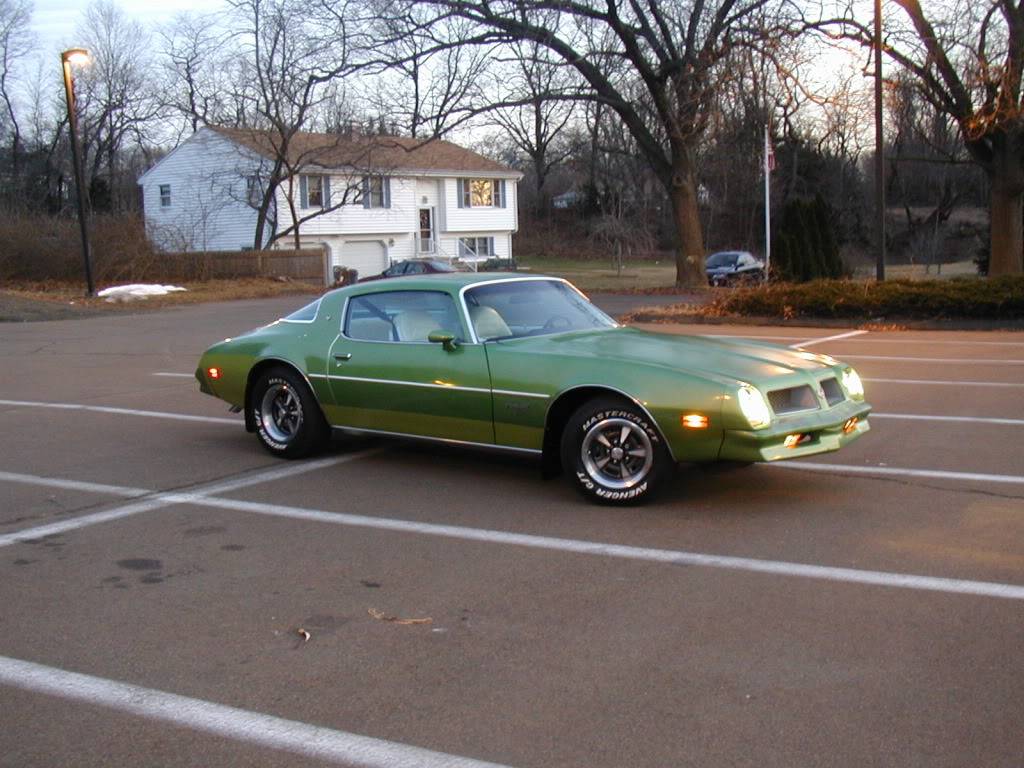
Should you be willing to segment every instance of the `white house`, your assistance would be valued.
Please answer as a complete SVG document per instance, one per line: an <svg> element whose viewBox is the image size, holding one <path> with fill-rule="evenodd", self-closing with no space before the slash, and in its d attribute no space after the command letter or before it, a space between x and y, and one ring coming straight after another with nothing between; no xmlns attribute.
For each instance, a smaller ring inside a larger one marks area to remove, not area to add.
<svg viewBox="0 0 1024 768"><path fill-rule="evenodd" d="M468 261L511 257L511 236L518 228L517 184L522 174L451 142L392 137L346 137L338 135L301 133L292 138L285 160L292 172L278 188L269 205L263 246L292 248L297 220L301 247L325 246L332 264L357 269L361 275L377 273L395 261L418 257L461 258ZM262 131L208 127L199 130L140 177L147 232L151 240L163 250L233 250L253 248L259 207L276 157L272 134Z"/></svg>

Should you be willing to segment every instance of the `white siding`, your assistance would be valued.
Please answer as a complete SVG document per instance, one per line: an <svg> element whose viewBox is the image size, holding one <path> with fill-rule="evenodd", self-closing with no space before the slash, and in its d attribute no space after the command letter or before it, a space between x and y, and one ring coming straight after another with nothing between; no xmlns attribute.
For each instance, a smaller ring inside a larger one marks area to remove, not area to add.
<svg viewBox="0 0 1024 768"><path fill-rule="evenodd" d="M469 233L475 231L515 231L517 224L516 208L517 204L516 183L513 179L506 179L506 206L502 208L460 208L457 191L458 186L456 178L444 178L444 210L443 227L445 232Z"/></svg>
<svg viewBox="0 0 1024 768"><path fill-rule="evenodd" d="M458 242L461 237L494 237L494 253L492 257L506 259L511 258L511 233L504 232L475 231L456 235L445 236L441 239L440 244L444 257L457 257L459 253Z"/></svg>
<svg viewBox="0 0 1024 768"><path fill-rule="evenodd" d="M418 207L416 203L416 182L413 178L390 178L391 208L364 208L361 202L346 204L336 209L319 215L300 225L302 237L343 233L347 234L412 233L418 225ZM345 193L351 199L358 196L361 179L331 174L331 193L332 203L336 203ZM284 187L278 194L279 209L283 211L282 221L291 222L291 215ZM299 184L296 180L294 188L297 215L302 218L316 212L314 208L300 209Z"/></svg>
<svg viewBox="0 0 1024 768"><path fill-rule="evenodd" d="M211 130L203 128L140 178L145 209L147 232L156 246L169 250L234 250L252 246L257 215L246 199L246 180L269 162ZM390 207L364 208L361 202L350 202L299 225L303 243L329 245L335 265L361 267L345 263L344 242L378 240L385 244L386 263L415 257L420 207L432 207L440 257L451 258L458 256L458 236L495 236L495 252L505 258L510 252L510 233L518 227L516 179L505 179L506 207L458 209L457 177L390 177ZM288 197L292 194L299 218L314 211L301 208L300 184L297 177L294 184L283 183L275 200L282 219L277 231L283 231L292 220ZM361 177L349 177L336 173L330 176L332 203L361 198ZM171 185L171 206L161 206L160 185ZM280 247L291 247L292 235L277 240Z"/></svg>
<svg viewBox="0 0 1024 768"><path fill-rule="evenodd" d="M201 130L177 148L140 179L144 206L147 234L156 246L165 250L237 250L243 247L252 247L256 223L256 211L246 203L246 177L254 173L259 161L252 155L212 131ZM161 206L160 185L170 185L171 206Z"/></svg>

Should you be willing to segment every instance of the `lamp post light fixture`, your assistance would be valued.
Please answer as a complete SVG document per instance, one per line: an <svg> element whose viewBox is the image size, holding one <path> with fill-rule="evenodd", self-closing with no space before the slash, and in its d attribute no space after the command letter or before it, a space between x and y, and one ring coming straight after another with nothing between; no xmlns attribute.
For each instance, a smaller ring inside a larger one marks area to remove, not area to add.
<svg viewBox="0 0 1024 768"><path fill-rule="evenodd" d="M87 288L87 296L92 297L95 292L92 274L89 243L87 229L81 150L79 142L75 98L71 64L80 65L89 62L89 53L86 49L76 48L64 51L61 55L62 68L65 88L76 190L82 250Z"/></svg>

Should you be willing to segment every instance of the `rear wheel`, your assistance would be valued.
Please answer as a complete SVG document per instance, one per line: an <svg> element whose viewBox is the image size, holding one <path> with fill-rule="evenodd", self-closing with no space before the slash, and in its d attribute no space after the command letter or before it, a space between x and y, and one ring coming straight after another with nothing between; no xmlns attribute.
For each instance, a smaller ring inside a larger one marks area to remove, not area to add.
<svg viewBox="0 0 1024 768"><path fill-rule="evenodd" d="M660 436L648 416L634 404L611 398L601 398L584 403L568 420L561 441L562 462L577 490L588 499L603 503L629 504L644 501L655 493L671 464L671 460Z"/></svg>
<svg viewBox="0 0 1024 768"><path fill-rule="evenodd" d="M291 370L284 368L273 368L262 374L253 386L250 397L250 406L257 436L264 447L274 455L291 459L305 457L323 448L329 437L329 428L312 393L302 379Z"/></svg>

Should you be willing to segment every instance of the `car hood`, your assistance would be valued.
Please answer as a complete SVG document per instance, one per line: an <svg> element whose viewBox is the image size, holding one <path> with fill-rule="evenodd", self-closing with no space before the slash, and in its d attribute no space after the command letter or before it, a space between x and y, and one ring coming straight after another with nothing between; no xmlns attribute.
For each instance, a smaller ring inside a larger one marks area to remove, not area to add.
<svg viewBox="0 0 1024 768"><path fill-rule="evenodd" d="M654 366L691 373L722 383L746 382L752 383L800 372L814 372L831 367L825 357L776 345L730 338L654 333L626 327L620 327L503 341L497 343L518 346L533 353L572 357L594 357L633 366Z"/></svg>

